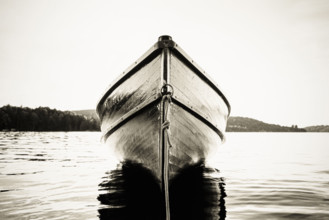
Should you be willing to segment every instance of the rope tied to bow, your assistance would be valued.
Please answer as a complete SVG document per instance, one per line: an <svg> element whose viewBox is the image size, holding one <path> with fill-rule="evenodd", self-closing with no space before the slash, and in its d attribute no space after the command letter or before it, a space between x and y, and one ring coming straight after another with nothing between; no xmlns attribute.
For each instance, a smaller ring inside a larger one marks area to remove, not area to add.
<svg viewBox="0 0 329 220"><path fill-rule="evenodd" d="M172 146L169 137L168 130L170 125L170 121L169 121L167 116L168 116L169 105L172 101L172 97L174 92L172 85L171 85L167 83L166 84L165 83L161 89L162 99L162 103L165 105L163 122L161 126L162 130L166 131L167 141L170 149ZM168 103L166 106L165 102L168 101Z"/></svg>

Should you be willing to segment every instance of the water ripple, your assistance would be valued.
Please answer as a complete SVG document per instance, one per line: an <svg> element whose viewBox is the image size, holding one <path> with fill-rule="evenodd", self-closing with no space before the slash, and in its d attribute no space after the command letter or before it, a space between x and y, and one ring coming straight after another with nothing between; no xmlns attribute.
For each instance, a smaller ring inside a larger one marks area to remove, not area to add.
<svg viewBox="0 0 329 220"><path fill-rule="evenodd" d="M328 148L329 134L232 133L228 133L226 145L222 146L214 157L214 165L222 172L217 174L215 183L210 179L202 183L207 186L202 192L208 195L209 214L216 216L220 210L224 210L220 215L227 214L224 218L232 220L267 219L281 220L294 219L329 219L329 152ZM112 214L119 213L122 206L116 202L111 206L102 201L97 200L98 196L112 200L125 198L119 196L111 198L105 197L113 194L118 188L111 189L104 186L98 186L100 182L111 182L111 171L104 175L106 171L115 169L116 162L113 157L99 141L101 134L93 132L0 132L0 219L89 219L94 220L99 219L102 211L114 207ZM178 206L176 216L185 217L192 219L200 213L200 207L205 207L195 202L203 200L192 190L197 188L198 181L193 182L188 174L181 180L177 180L176 189L172 188L173 209ZM189 206L183 207L183 200L188 198ZM142 202L135 207L145 208ZM156 202L149 207L156 207ZM193 211L198 214L192 216ZM152 194L147 197L152 199ZM182 214L185 209L186 215ZM153 188L156 194L157 189Z"/></svg>

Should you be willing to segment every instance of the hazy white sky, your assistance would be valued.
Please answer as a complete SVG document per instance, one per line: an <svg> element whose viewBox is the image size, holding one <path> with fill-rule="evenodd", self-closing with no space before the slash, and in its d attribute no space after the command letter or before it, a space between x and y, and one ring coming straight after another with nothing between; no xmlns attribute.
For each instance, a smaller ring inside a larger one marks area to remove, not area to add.
<svg viewBox="0 0 329 220"><path fill-rule="evenodd" d="M176 0L159 1L153 0L108 1L30 0L0 0L0 106L7 104L32 107L45 106L62 110L73 110L94 108L108 84L152 46L160 35L168 34L218 83L228 98L232 106L232 115L250 117L270 123L285 125L296 124L301 127L310 125L329 124L329 1L325 0L226 0Z"/></svg>

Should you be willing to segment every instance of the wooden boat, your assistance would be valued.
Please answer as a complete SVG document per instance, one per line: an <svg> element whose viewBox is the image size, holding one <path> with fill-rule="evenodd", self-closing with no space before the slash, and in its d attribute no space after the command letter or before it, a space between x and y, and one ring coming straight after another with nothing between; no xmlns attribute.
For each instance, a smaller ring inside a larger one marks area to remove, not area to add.
<svg viewBox="0 0 329 220"><path fill-rule="evenodd" d="M230 110L229 103L214 81L174 42L170 36L161 36L157 42L137 61L118 77L109 87L98 103L97 112L101 121L101 128L105 142L116 154L120 160L130 160L141 164L153 172L163 189L167 190L171 179L175 177L181 168L194 164L201 160L205 160L218 146L224 139L224 133Z"/></svg>

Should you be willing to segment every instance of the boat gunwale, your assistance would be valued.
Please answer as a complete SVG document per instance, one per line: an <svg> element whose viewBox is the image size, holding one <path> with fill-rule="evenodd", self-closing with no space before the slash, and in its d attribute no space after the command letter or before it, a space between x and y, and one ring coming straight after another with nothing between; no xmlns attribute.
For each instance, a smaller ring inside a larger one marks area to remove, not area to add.
<svg viewBox="0 0 329 220"><path fill-rule="evenodd" d="M144 66L151 62L154 58L160 54L161 54L162 48L159 46L161 46L158 42L155 44L146 52L136 61L132 64L120 75L109 85L105 91L106 91L98 102L96 110L100 119L104 118L103 117L104 112L101 112L101 107L104 103L108 96L125 81L140 70Z"/></svg>
<svg viewBox="0 0 329 220"><path fill-rule="evenodd" d="M167 48L180 60L217 93L222 99L225 103L228 110L227 118L230 115L231 107L228 101L223 93L219 88L218 84L214 82L210 76L206 74L206 72L195 62L187 55L185 51L180 48L173 40L169 39L160 40L156 43L135 62L131 65L109 85L106 91L98 103L97 108L98 117L102 120L104 115L105 111L101 112L101 107L104 103L108 96L125 81L136 73L142 68L163 52L163 50ZM161 100L161 91L157 92L159 93L154 94L145 101L134 108L122 116L103 132L103 140L105 140L113 133L123 124L125 123L135 115L152 104ZM208 117L201 112L196 109L176 96L172 98L173 102L197 118L211 128L214 132L218 134L223 142L225 142L225 138L224 131L220 131L217 125L208 120Z"/></svg>
<svg viewBox="0 0 329 220"><path fill-rule="evenodd" d="M172 51L175 55L179 55L177 57L188 67L197 75L207 84L222 98L226 105L228 109L228 116L230 115L231 111L231 107L229 102L217 83L197 64L190 56L186 54L186 52L175 43Z"/></svg>
<svg viewBox="0 0 329 220"><path fill-rule="evenodd" d="M168 48L186 65L218 94L222 98L225 103L228 110L228 117L231 111L231 107L225 95L220 89L218 84L192 59L190 57L184 50L179 47L177 43L172 40L164 39L157 42L146 52L135 62L131 65L120 75L111 83L105 91L106 91L101 98L98 103L96 108L99 118L102 119L104 112L101 112L101 107L104 103L107 97L118 87L126 80L133 75L144 66L152 61L156 56L160 55L164 48Z"/></svg>

